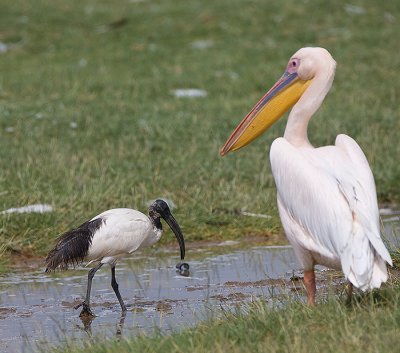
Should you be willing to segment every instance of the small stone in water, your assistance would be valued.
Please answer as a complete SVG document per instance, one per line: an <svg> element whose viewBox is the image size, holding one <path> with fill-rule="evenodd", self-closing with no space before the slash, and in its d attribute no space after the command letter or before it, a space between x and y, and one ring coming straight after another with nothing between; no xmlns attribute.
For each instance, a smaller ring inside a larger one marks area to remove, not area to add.
<svg viewBox="0 0 400 353"><path fill-rule="evenodd" d="M190 267L188 263L183 262L179 262L176 266L177 270L177 274L178 273L183 276L188 277L190 273L189 270Z"/></svg>

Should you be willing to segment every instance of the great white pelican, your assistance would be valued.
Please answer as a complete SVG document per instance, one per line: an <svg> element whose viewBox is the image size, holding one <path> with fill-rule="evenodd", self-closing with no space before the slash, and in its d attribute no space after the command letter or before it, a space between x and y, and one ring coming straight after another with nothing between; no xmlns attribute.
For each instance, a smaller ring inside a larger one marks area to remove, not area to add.
<svg viewBox="0 0 400 353"><path fill-rule="evenodd" d="M334 269L341 269L350 284L350 294L353 285L363 291L377 288L388 279L386 264L392 265L391 257L381 238L378 207L374 179L366 157L356 142L350 137L343 134L337 136L334 146L326 146L315 148L309 141L307 133L308 122L321 105L331 86L334 78L336 63L328 51L322 48L302 48L290 58L285 72L275 85L266 93L237 127L220 151L222 156L248 144L259 136L273 124L291 107L284 135L274 140L270 149L271 168L277 189L277 203L282 224L287 237L293 247L296 256L304 271L304 282L307 293L307 304L315 304L316 287L314 267L317 263Z"/></svg>

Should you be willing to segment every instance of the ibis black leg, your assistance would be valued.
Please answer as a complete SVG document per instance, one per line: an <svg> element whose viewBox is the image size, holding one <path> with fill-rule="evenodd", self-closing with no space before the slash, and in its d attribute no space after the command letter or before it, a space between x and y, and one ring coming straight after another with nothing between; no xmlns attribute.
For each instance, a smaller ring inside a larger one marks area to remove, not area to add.
<svg viewBox="0 0 400 353"><path fill-rule="evenodd" d="M81 310L80 316L88 315L91 316L95 316L92 312L90 308L90 297L92 281L95 274L97 270L101 268L103 264L99 263L96 267L93 268L89 271L88 276L87 292L85 300L80 304L75 307L75 309L77 309L81 306L83 307L82 312Z"/></svg>
<svg viewBox="0 0 400 353"><path fill-rule="evenodd" d="M121 308L123 312L126 312L127 310L120 293L118 287L118 283L116 282L115 273L115 266L112 266L111 269L112 278L111 281L111 285L117 297L120 304Z"/></svg>
<svg viewBox="0 0 400 353"><path fill-rule="evenodd" d="M126 311L122 311L121 316L121 317L118 324L117 325L116 336L117 338L121 336L126 316Z"/></svg>

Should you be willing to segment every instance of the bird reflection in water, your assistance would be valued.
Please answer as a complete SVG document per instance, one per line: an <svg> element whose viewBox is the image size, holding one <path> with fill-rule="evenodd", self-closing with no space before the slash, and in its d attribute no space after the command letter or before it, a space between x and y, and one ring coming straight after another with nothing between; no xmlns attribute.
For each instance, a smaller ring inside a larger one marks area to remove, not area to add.
<svg viewBox="0 0 400 353"><path fill-rule="evenodd" d="M80 318L83 325L83 327L77 325L77 327L85 331L88 335L88 336L92 337L92 324L93 322L96 318L96 316L86 315L82 315L78 318ZM125 323L126 315L126 311L122 311L120 317L116 323L116 325L115 338L119 339L122 337L123 329Z"/></svg>

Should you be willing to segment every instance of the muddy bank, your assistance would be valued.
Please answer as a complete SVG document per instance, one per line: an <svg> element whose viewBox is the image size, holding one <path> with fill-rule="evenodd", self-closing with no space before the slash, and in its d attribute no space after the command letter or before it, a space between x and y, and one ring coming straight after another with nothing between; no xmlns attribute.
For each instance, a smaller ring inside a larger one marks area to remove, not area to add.
<svg viewBox="0 0 400 353"><path fill-rule="evenodd" d="M229 241L189 244L187 261L190 265L190 275L186 277L176 272L176 263L180 261L176 247L154 248L149 252L136 254L131 258L118 263L116 275L123 298L128 308L126 315L121 315L119 304L110 285L110 270L105 266L95 275L92 291L92 306L96 317L92 320L81 320L74 306L80 303L85 293L88 268L80 267L72 271L44 274L42 258L27 258L15 265L13 271L6 276L0 276L0 352L32 352L67 343L71 341L79 342L142 334L151 334L156 331L166 333L183 329L195 325L200 321L220 315L223 310L239 310L254 300L261 299L271 303L282 303L289 297L304 301L302 277L290 246L263 246L257 238L250 242ZM318 296L319 301L330 292L341 294L344 290L342 273L319 267L317 274ZM400 243L398 238L400 221L383 222L386 227L385 234L390 234L392 244ZM398 278L398 272L391 270L391 279Z"/></svg>
<svg viewBox="0 0 400 353"><path fill-rule="evenodd" d="M0 277L0 350L9 352L34 351L36 346L43 347L62 344L71 340L83 341L88 339L113 338L117 331L129 335L135 335L139 333L152 333L156 330L167 332L191 326L202 320L212 317L223 307L228 310L258 298L269 298L291 292L300 297L304 294L301 282L294 283L290 278L297 267L290 246L270 247L260 246L218 255L212 252L214 248L197 249L196 256L187 257L190 265L190 277L179 276L174 265L179 261L176 250L144 256L138 256L120 263L117 267L116 275L123 298L128 308L127 316L121 317L120 307L110 286L110 272L108 268L101 269L94 279L92 291L93 310L97 316L93 321L80 321L79 314L73 307L81 301L86 290L87 268L81 268L71 271L45 275L41 269L34 271L18 271L6 277Z"/></svg>

